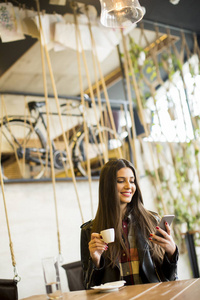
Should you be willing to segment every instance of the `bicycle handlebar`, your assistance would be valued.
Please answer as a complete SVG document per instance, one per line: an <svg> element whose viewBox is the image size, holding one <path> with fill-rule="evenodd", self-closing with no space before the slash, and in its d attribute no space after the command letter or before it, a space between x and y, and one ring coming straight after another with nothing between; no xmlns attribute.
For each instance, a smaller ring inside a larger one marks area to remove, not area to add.
<svg viewBox="0 0 200 300"><path fill-rule="evenodd" d="M46 105L46 102L44 101L31 101L29 102L28 103L28 107L30 111L34 110L38 110L37 109L42 107ZM60 107L67 107L69 106L70 110L71 109L79 108L81 110L80 106L81 107L82 106L79 101L78 104L74 103L73 100L69 101L69 99L67 103L64 103L60 104Z"/></svg>

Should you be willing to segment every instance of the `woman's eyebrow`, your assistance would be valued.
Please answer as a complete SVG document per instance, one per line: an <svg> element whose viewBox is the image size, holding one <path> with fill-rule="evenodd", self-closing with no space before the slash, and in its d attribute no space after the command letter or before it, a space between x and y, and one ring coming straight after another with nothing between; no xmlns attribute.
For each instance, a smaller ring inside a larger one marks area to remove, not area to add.
<svg viewBox="0 0 200 300"><path fill-rule="evenodd" d="M122 176L118 177L116 178L119 179L121 178L124 179L126 178L135 179L135 177L133 176L129 177L125 177Z"/></svg>

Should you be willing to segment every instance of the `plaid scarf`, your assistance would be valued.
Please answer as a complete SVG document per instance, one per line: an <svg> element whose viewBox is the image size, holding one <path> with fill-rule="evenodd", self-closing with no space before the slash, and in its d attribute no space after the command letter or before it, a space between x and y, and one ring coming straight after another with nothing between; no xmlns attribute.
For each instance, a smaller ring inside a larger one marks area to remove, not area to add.
<svg viewBox="0 0 200 300"><path fill-rule="evenodd" d="M138 252L135 241L133 229L133 226L129 226L131 225L130 219L128 218L125 220L123 220L122 224L124 235L123 234L125 245L128 250L129 256L123 249L121 255L121 256L119 260L121 279L125 280L127 285L141 284L142 283L141 279L139 275L139 261Z"/></svg>

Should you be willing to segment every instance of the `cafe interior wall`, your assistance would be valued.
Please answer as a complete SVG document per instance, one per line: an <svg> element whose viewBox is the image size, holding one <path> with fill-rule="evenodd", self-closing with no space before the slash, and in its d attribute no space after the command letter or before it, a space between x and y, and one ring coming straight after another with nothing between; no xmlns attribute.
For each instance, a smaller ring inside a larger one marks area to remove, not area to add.
<svg viewBox="0 0 200 300"><path fill-rule="evenodd" d="M51 182L23 182L19 183L5 183L5 193L8 213L11 233L18 272L21 280L18 284L19 299L33 295L44 294L45 290L41 261L43 257L54 256L58 255L58 248L56 222L53 192L53 186ZM69 181L56 182L56 193L58 201L58 210L59 226L61 242L61 250L63 258L63 264L75 261L80 260L80 228L81 224L93 218L97 208L98 198L98 180L92 180L93 213L91 210L89 187L88 181L78 179L77 183L78 193L80 198L81 208L84 220L82 220L73 183ZM1 259L0 266L0 278L13 278L13 271L9 247L9 242L3 205L2 200L0 203L0 218L1 222L0 231L1 240L0 255ZM154 192L151 183L146 177L141 177L140 183L143 194L146 209L157 211L155 203L152 196ZM178 273L179 279L187 279L192 277L191 269L187 252L180 255L180 259L178 265ZM109 99L124 99L122 80L118 82L108 89ZM60 266L61 282L63 292L68 291L67 280L64 269ZM142 165L142 158L138 155L138 166ZM9 112L9 104L13 107L13 101L6 103ZM136 153L140 153L139 148L139 144L137 144L138 149Z"/></svg>
<svg viewBox="0 0 200 300"><path fill-rule="evenodd" d="M8 213L11 233L18 272L22 280L18 283L19 299L33 295L41 294L45 293L45 289L43 277L41 259L45 257L58 255L58 248L56 220L53 191L53 186L51 182L23 182L19 183L5 183L5 193ZM61 251L63 258L62 264L80 260L80 228L81 224L93 218L97 208L98 198L98 180L92 180L92 188L93 210L92 212L88 180L77 180L77 187L81 205L81 210L84 220L82 219L73 183L72 181L66 181L56 182L56 194L58 209L58 215L61 244ZM0 255L1 259L0 278L13 278L13 271L9 247L9 243L3 204L1 200L0 205L0 218L1 222L0 231L1 240ZM156 211L156 206L152 196L154 192L151 182L145 177L141 177L140 183L143 194L145 206L148 209ZM192 277L187 253L181 254L178 266L179 279L187 279ZM116 85L107 90L110 97L118 99L124 99L123 89L121 80ZM67 279L63 267L60 268L61 282L63 292L68 291ZM138 155L138 168L142 169L142 158ZM139 153L139 144L137 144L137 152ZM9 105L14 105L11 101Z"/></svg>
<svg viewBox="0 0 200 300"><path fill-rule="evenodd" d="M33 295L41 294L45 294L45 289L42 271L41 259L45 257L58 255L58 248L55 211L53 195L53 187L51 182L34 182L28 183L9 183L5 184L5 193L8 213L11 233L18 272L21 279L18 285L19 299ZM98 197L98 180L92 180L92 189L94 213L91 212L91 207L88 182L80 179L77 184L81 202L81 209L85 220L82 220L73 184L71 181L56 182L56 191L58 202L58 209L59 225L61 241L61 248L63 259L63 264L72 262L80 259L80 227L83 221L89 220L93 217L97 207ZM0 278L13 278L13 273L12 264L9 249L9 242L3 205L2 200L0 203L0 218L1 222L0 231L1 240L0 255ZM146 209L156 210L155 204L151 196L152 190L151 184L144 176L140 181ZM181 255L178 265L178 271L179 279L187 279L192 277L189 263L187 253ZM118 84L110 90L111 98L119 99L123 99L121 84L119 81ZM68 291L67 281L64 269L60 268L62 291ZM138 164L141 164L141 157L138 157Z"/></svg>
<svg viewBox="0 0 200 300"><path fill-rule="evenodd" d="M41 294L45 293L45 289L43 277L41 260L43 257L58 256L58 249L54 201L52 184L50 182L42 183L25 183L5 184L5 190L6 200L14 251L18 272L22 280L18 283L19 299L33 295ZM56 182L56 189L58 204L59 225L61 242L61 248L63 259L63 263L69 263L80 259L80 228L82 221L74 189L73 182ZM0 217L1 221L0 232L1 239L0 256L1 263L0 274L0 278L13 278L13 272L9 247L9 243L3 205L1 201L0 206ZM80 198L84 221L89 221L92 217L88 181L78 181L77 185ZM155 205L150 195L152 187L147 179L143 178L140 181L141 188L144 197L145 207L151 210L156 210ZM186 279L191 278L191 273L187 253L181 255L178 265L178 269L179 279ZM98 180L93 180L92 185L93 202L94 212L96 211L98 198ZM61 282L63 292L68 291L67 279L63 267L60 268Z"/></svg>

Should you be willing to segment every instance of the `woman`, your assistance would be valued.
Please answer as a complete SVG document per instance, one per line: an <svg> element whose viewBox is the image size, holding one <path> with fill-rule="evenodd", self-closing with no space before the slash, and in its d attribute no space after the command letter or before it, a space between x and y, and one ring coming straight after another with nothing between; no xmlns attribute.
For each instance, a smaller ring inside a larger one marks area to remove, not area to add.
<svg viewBox="0 0 200 300"><path fill-rule="evenodd" d="M165 224L167 232L158 227L159 218L157 214L149 211L144 208L141 192L137 181L135 169L131 163L124 159L114 159L106 163L102 169L100 177L99 190L99 201L98 208L95 219L82 225L81 234L81 258L84 276L84 285L86 289L98 285L108 282L121 280L125 280L127 285L145 283L164 281L171 281L177 279L177 270L178 250L170 233L170 228L168 224ZM109 228L115 228L115 242L106 245L100 235L100 231ZM164 237L160 237L154 234L157 229Z"/></svg>

